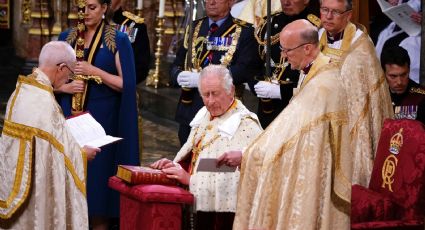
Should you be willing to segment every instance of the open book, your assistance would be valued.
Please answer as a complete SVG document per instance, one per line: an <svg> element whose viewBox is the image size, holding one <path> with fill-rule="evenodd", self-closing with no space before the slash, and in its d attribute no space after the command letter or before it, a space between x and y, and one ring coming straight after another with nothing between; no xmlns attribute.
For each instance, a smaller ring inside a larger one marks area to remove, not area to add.
<svg viewBox="0 0 425 230"><path fill-rule="evenodd" d="M121 138L115 137L107 135L105 131L101 125L92 117L90 113L83 113L83 114L66 119L66 124L78 144L82 147L86 145L93 147L100 147L114 142L123 139Z"/></svg>
<svg viewBox="0 0 425 230"><path fill-rule="evenodd" d="M385 14L405 32L410 36L414 36L418 35L421 31L421 26L415 22L411 19L411 14L416 11L406 3L401 4L396 6L393 6L390 4L385 0L377 0L380 6L383 13Z"/></svg>

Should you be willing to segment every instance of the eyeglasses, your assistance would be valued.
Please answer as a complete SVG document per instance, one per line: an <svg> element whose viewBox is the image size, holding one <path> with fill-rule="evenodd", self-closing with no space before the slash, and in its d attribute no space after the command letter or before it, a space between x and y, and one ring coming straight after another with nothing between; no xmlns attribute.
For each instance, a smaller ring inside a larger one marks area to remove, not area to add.
<svg viewBox="0 0 425 230"><path fill-rule="evenodd" d="M353 9L348 9L344 11L341 12L337 10L330 9L325 7L321 7L320 9L320 13L324 15L328 15L328 13L332 13L330 14L334 17L342 16L341 15L347 12L352 10Z"/></svg>
<svg viewBox="0 0 425 230"><path fill-rule="evenodd" d="M287 55L287 53L303 46L308 44L312 44L309 42L308 43L304 43L297 46L293 48L287 49L283 48L280 44L279 47L282 53L285 53L283 54Z"/></svg>
<svg viewBox="0 0 425 230"><path fill-rule="evenodd" d="M75 74L73 70L71 70L71 68L65 63L64 62L56 64L56 66L59 66L63 64L63 66L67 68L70 72L71 73L69 77L71 80L73 78Z"/></svg>

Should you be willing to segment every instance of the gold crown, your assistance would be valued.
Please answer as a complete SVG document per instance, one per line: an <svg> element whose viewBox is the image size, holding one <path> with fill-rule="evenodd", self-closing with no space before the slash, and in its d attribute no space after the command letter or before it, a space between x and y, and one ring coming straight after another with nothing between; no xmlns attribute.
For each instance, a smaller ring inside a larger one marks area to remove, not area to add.
<svg viewBox="0 0 425 230"><path fill-rule="evenodd" d="M401 129L395 134L391 137L390 142L390 146L389 151L394 154L398 154L403 144L403 138L402 131L403 133L403 128L399 128Z"/></svg>

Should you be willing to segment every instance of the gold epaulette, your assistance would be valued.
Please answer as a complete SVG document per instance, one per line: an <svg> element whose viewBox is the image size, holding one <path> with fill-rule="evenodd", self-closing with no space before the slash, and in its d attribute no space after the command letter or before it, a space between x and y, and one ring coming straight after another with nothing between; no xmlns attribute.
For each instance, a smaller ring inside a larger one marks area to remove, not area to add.
<svg viewBox="0 0 425 230"><path fill-rule="evenodd" d="M123 11L122 14L122 15L139 24L145 23L144 22L144 18L142 18L132 13L127 11Z"/></svg>
<svg viewBox="0 0 425 230"><path fill-rule="evenodd" d="M416 87L412 87L410 90L411 93L416 93L425 95L425 90L421 88Z"/></svg>
<svg viewBox="0 0 425 230"><path fill-rule="evenodd" d="M321 26L321 22L320 17L319 19L316 15L312 14L308 14L307 18L308 20L309 21L314 25L319 28Z"/></svg>
<svg viewBox="0 0 425 230"><path fill-rule="evenodd" d="M251 26L251 24L245 21L235 18L233 20L234 23L240 26L247 27Z"/></svg>

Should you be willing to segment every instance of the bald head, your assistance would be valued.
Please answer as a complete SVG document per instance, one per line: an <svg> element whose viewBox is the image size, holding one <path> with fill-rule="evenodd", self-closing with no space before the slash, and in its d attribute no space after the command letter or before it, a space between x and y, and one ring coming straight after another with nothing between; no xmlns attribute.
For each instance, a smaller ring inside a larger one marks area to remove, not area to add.
<svg viewBox="0 0 425 230"><path fill-rule="evenodd" d="M318 32L317 28L308 21L304 19L300 19L290 23L283 28L280 34L280 44L282 48L282 55L286 56L286 57L291 65L291 68L300 70L304 68L314 60L320 52L318 44Z"/></svg>
<svg viewBox="0 0 425 230"><path fill-rule="evenodd" d="M308 43L317 44L318 42L318 31L316 27L314 26L308 21L304 19L300 19L288 24L282 30L280 34L281 38L286 36L290 37L294 37L295 39L300 41L303 43Z"/></svg>

